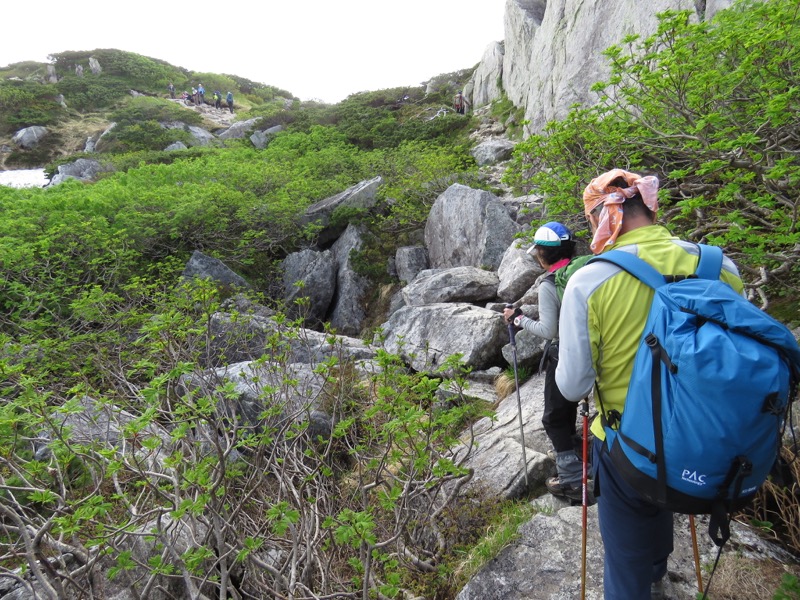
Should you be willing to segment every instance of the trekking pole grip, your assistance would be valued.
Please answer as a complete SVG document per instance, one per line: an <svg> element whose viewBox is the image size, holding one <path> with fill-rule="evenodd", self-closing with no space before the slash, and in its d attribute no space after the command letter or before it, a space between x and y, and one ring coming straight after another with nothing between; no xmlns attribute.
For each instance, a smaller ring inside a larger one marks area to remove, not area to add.
<svg viewBox="0 0 800 600"><path fill-rule="evenodd" d="M510 339L510 343L515 347L515 331L513 323L513 319L510 321L506 319ZM506 309L512 309L514 308L513 304L507 303L505 306ZM505 321L505 316L504 319Z"/></svg>

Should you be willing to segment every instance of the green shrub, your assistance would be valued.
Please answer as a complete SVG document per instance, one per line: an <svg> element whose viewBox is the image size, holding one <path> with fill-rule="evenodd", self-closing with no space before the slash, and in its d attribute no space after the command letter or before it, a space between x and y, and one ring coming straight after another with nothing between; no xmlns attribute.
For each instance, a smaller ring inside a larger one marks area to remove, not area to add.
<svg viewBox="0 0 800 600"><path fill-rule="evenodd" d="M123 79L137 87L162 90L171 81L175 82L185 79L186 73L164 61L147 57L134 53L113 49L97 49L90 51L70 51L50 55L59 77L64 77L75 73L75 68L79 65L83 67L84 77L94 77L102 79ZM103 71L98 75L92 75L89 66L89 58L95 58Z"/></svg>
<svg viewBox="0 0 800 600"><path fill-rule="evenodd" d="M550 123L542 133L517 146L514 165L507 177L521 192L533 189L546 197L550 216L581 214L582 188L597 174L614 167L660 176L662 217L678 233L692 240L720 244L741 266L745 278L763 297L789 293L797 278L800 206L800 128L794 116L800 109L800 80L791 65L800 64L800 14L794 0L776 0L769 2L745 1L717 14L711 22L692 22L690 11L661 13L658 33L645 40L630 36L605 52L611 63L611 78L593 88L600 94L600 103L588 108L576 106L564 121Z"/></svg>
<svg viewBox="0 0 800 600"><path fill-rule="evenodd" d="M0 86L0 134L6 134L32 125L48 126L56 123L63 114L63 110L56 100L58 89L53 85L19 81L1 81Z"/></svg>
<svg viewBox="0 0 800 600"><path fill-rule="evenodd" d="M85 75L81 78L72 73L61 78L56 85L57 89L64 97L69 107L80 112L88 112L110 107L123 98L129 95L131 87L129 81L121 77Z"/></svg>
<svg viewBox="0 0 800 600"><path fill-rule="evenodd" d="M131 124L143 121L159 121L163 122L174 121L181 121L191 125L200 125L204 121L199 113L186 109L175 103L155 98L137 97L129 100L121 107L111 113L111 120L119 124Z"/></svg>
<svg viewBox="0 0 800 600"><path fill-rule="evenodd" d="M393 148L405 141L434 141L438 143L453 142L461 134L465 134L470 121L449 113L438 117L435 107L441 106L433 99L425 96L423 87L405 87L353 94L332 108L332 118L337 128L347 136L348 141L364 149Z"/></svg>
<svg viewBox="0 0 800 600"><path fill-rule="evenodd" d="M772 597L773 600L796 600L800 599L800 580L794 575L787 573L782 576L781 584Z"/></svg>
<svg viewBox="0 0 800 600"><path fill-rule="evenodd" d="M173 128L169 129L165 128L156 121L150 120L122 125L118 125L103 138L101 147L104 152L118 152L123 153L147 150L161 150L173 143L179 141L188 146L191 145L192 138L190 134L182 129Z"/></svg>
<svg viewBox="0 0 800 600"><path fill-rule="evenodd" d="M521 107L516 107L504 93L501 98L493 102L491 106L491 114L499 121L507 125L507 133L512 139L521 137L523 133L524 115L524 109Z"/></svg>
<svg viewBox="0 0 800 600"><path fill-rule="evenodd" d="M165 128L160 124L171 122L181 122L191 125L198 125L202 123L202 117L194 111L186 110L175 103L160 99L143 97L131 99L111 114L111 118L117 125L105 135L102 141L101 150L108 152L136 152L144 150L162 150L167 146L176 141L184 142L187 146L191 144L192 138L188 132L180 128Z"/></svg>

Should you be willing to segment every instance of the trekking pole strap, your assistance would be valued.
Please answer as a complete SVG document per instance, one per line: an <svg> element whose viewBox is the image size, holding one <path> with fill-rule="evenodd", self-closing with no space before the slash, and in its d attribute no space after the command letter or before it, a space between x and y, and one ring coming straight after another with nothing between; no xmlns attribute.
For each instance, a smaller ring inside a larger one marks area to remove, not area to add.
<svg viewBox="0 0 800 600"><path fill-rule="evenodd" d="M721 550L722 546L730 539L730 523L731 519L723 502L718 501L713 503L710 515L709 522L708 533L714 544Z"/></svg>
<svg viewBox="0 0 800 600"><path fill-rule="evenodd" d="M752 462L744 456L737 456L733 461L724 481L719 487L717 498L712 505L709 522L709 535L714 543L721 548L730 537L730 525L731 517L727 508L730 501L735 501L739 497L745 477L752 473ZM733 485L733 494L727 493Z"/></svg>

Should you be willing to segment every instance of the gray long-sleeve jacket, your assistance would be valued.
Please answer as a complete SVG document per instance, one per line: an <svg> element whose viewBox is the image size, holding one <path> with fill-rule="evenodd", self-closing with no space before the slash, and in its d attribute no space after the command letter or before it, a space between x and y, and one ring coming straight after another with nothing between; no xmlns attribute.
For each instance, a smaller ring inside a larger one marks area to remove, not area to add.
<svg viewBox="0 0 800 600"><path fill-rule="evenodd" d="M524 329L543 339L554 340L558 338L558 323L561 304L557 292L556 287L552 280L552 278L548 277L540 283L538 294L539 319L535 320L523 315L517 324Z"/></svg>

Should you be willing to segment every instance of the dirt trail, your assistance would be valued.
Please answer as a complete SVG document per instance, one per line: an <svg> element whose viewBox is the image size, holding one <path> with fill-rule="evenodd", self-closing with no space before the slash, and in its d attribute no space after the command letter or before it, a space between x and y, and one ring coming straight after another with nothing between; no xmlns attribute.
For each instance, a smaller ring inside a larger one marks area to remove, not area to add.
<svg viewBox="0 0 800 600"><path fill-rule="evenodd" d="M236 114L229 111L225 102L223 100L221 109L216 109L213 104L195 105L187 105L182 99L170 99L170 101L178 104L188 110L192 110L199 113L208 121L210 121L221 127L228 127L236 120ZM234 101L234 111L236 110ZM206 102L210 99L207 97Z"/></svg>

